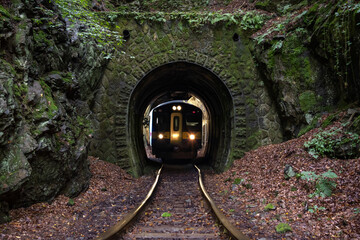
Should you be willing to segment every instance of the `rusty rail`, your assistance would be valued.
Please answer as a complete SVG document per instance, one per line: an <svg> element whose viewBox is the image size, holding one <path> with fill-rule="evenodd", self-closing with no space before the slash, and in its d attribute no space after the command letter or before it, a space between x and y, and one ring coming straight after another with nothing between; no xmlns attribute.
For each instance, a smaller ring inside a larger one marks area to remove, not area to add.
<svg viewBox="0 0 360 240"><path fill-rule="evenodd" d="M250 240L250 238L245 235L241 232L232 224L229 221L219 208L217 207L215 203L207 192L205 188L202 180L201 173L200 169L195 165L194 165L197 170L198 170L199 176L199 181L200 187L205 197L210 204L215 214L225 228L230 232L232 236L239 240Z"/></svg>
<svg viewBox="0 0 360 240"><path fill-rule="evenodd" d="M109 239L115 235L117 233L124 229L136 216L146 204L150 198L154 191L157 185L160 175L163 166L158 170L156 178L151 188L144 199L139 206L127 214L123 219L103 233L99 235L96 239L97 240L105 240Z"/></svg>

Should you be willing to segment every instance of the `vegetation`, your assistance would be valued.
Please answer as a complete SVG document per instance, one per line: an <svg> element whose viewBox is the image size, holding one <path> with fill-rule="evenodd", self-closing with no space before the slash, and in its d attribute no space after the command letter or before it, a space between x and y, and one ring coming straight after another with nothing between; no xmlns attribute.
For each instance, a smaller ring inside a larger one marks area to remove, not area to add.
<svg viewBox="0 0 360 240"><path fill-rule="evenodd" d="M244 30L256 30L261 28L268 17L266 15L253 11L245 12L240 10L234 13L208 12L143 12L130 12L126 11L107 13L101 13L108 15L111 19L115 19L118 17L130 17L140 21L140 22L147 21L160 22L165 22L171 20L178 20L183 21L188 24L192 28L198 28L203 26L207 24L214 24L221 23L227 26L234 25L238 25Z"/></svg>
<svg viewBox="0 0 360 240"><path fill-rule="evenodd" d="M292 231L291 225L290 227L287 223L279 223L275 228L277 233L285 233L291 231Z"/></svg>
<svg viewBox="0 0 360 240"><path fill-rule="evenodd" d="M355 133L345 131L344 129L337 127L333 127L328 130L324 130L314 135L312 139L304 143L305 147L308 151L316 160L319 156L323 156L334 157L338 156L337 151L341 151L344 146L349 145L344 153L346 159L357 155L358 146L360 143L359 135Z"/></svg>
<svg viewBox="0 0 360 240"><path fill-rule="evenodd" d="M161 216L164 217L171 217L172 215L172 214L168 212L164 212L164 214L163 212Z"/></svg>
<svg viewBox="0 0 360 240"><path fill-rule="evenodd" d="M309 182L315 182L315 192L309 195L311 198L315 196L319 197L328 197L332 195L332 193L336 186L336 183L329 179L333 179L338 177L335 173L330 170L326 171L328 172L323 173L320 175L318 175L311 171L302 171L300 175L301 179L305 180Z"/></svg>
<svg viewBox="0 0 360 240"><path fill-rule="evenodd" d="M120 46L123 41L122 37L118 31L112 31L112 25L114 18L110 15L105 15L98 14L91 9L91 1L87 0L80 0L76 1L66 0L55 0L55 1L61 12L64 18L68 19L69 23L67 25L68 31L72 32L73 36L78 36L83 42L88 43L95 43L97 48L102 50L103 54L108 54L104 57L109 57L109 53L117 52L116 46Z"/></svg>
<svg viewBox="0 0 360 240"><path fill-rule="evenodd" d="M266 205L264 209L265 209L265 211L275 210L277 208L271 203L270 203Z"/></svg>

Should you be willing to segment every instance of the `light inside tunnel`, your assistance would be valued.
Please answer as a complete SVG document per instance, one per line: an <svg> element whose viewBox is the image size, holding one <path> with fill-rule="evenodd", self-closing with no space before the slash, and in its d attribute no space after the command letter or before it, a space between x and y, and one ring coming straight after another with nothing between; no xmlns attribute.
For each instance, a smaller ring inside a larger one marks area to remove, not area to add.
<svg viewBox="0 0 360 240"><path fill-rule="evenodd" d="M182 101L197 107L201 109L202 115L201 130L201 148L197 152L196 158L204 158L207 147L209 133L209 115L206 104L197 96L193 93L187 93L180 91L175 91L165 93L158 97L152 100L150 104L147 107L143 117L144 119L143 130L143 137L146 155L148 159L158 162L162 161L152 153L152 137L151 121L154 121L155 124L159 125L160 123L158 118L153 119L152 116L153 112L152 112L155 107L164 103L168 101L178 100L180 99ZM190 133L185 133L184 137L192 141L196 140L196 134ZM169 139L169 135L160 132L157 136L158 139L163 140ZM182 107L179 105L174 105L170 108L176 112L182 110ZM174 139L180 139L180 133L174 133L170 135ZM186 122L185 120L185 126L193 127L194 123L190 121ZM188 114L192 115L196 114L196 111L192 111Z"/></svg>
<svg viewBox="0 0 360 240"><path fill-rule="evenodd" d="M195 64L182 61L178 61L165 64L153 69L140 79L132 92L130 100L128 103L128 118L127 132L130 137L129 146L130 153L129 157L135 173L139 175L144 174L144 168L152 166L151 155L150 120L151 114L151 110L160 104L174 100L185 101L197 106L202 106L200 112L205 112L204 120L200 125L202 129L202 135L195 135L193 142L197 141L201 141L202 147L197 154L199 156L204 156L200 161L211 166L217 171L223 171L232 163L233 159L232 150L233 140L236 136L233 130L234 126L234 104L232 96L224 82L208 68ZM169 110L176 114L184 113L184 108L180 111L177 110L177 106L182 104L172 104ZM163 142L170 140L172 133L162 130L160 132L164 135ZM189 133L180 133L179 140L189 139ZM176 107L176 111L171 110L174 105ZM174 148L173 151L178 151L178 148ZM119 138L121 137L123 133L119 133ZM161 118L157 122L161 124ZM190 116L194 112L189 112Z"/></svg>

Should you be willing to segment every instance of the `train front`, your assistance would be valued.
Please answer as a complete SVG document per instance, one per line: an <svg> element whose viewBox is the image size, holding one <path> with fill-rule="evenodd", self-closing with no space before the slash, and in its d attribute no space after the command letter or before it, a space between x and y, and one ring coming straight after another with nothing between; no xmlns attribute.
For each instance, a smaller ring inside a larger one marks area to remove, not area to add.
<svg viewBox="0 0 360 240"><path fill-rule="evenodd" d="M156 157L161 158L163 162L170 163L179 160L192 160L196 158L198 150L202 147L202 113L201 109L193 105L186 103L183 101L171 101L166 103L161 104L152 110L150 122L150 144L152 148L152 152Z"/></svg>

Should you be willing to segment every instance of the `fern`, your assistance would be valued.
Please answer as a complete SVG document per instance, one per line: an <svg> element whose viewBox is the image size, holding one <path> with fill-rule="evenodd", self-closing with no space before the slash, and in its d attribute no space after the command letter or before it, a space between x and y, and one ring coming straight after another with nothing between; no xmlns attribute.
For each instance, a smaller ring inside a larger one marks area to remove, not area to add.
<svg viewBox="0 0 360 240"><path fill-rule="evenodd" d="M301 179L305 180L309 182L315 182L315 192L309 195L311 198L315 196L325 197L329 197L331 196L333 191L336 187L336 183L329 179L333 179L338 177L335 173L330 170L327 170L329 171L323 173L320 175L318 175L311 171L305 171L301 172Z"/></svg>

